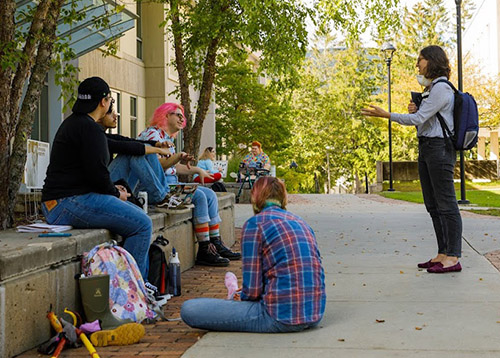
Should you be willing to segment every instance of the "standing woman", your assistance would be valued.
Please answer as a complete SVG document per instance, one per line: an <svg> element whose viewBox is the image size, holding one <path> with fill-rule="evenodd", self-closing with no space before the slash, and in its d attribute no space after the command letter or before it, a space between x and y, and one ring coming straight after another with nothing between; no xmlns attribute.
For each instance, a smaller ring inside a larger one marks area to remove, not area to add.
<svg viewBox="0 0 500 358"><path fill-rule="evenodd" d="M444 137L442 128L436 114L440 113L449 129L454 132L453 112L454 106L454 91L449 85L438 80L448 80L450 75L449 61L443 49L438 46L428 46L421 50L416 65L419 71L417 78L419 84L425 87L422 102L418 108L415 103L411 102L408 107L409 114L390 113L376 106L370 105L370 108L361 109L364 116L384 117L403 125L416 126L419 143L419 149L418 168L425 206L432 219L438 245L438 254L427 262L418 264L418 268L425 268L431 273L457 272L463 270L458 260L461 256L462 232L462 221L456 198L453 179L456 157L456 153L450 139Z"/></svg>

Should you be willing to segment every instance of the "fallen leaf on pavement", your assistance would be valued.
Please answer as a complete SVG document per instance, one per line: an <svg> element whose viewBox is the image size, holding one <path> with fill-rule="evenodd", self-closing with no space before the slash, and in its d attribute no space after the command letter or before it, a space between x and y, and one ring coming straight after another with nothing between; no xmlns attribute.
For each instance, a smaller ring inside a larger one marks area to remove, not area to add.
<svg viewBox="0 0 500 358"><path fill-rule="evenodd" d="M376 322L379 323L383 323L386 321L382 319L376 319Z"/></svg>

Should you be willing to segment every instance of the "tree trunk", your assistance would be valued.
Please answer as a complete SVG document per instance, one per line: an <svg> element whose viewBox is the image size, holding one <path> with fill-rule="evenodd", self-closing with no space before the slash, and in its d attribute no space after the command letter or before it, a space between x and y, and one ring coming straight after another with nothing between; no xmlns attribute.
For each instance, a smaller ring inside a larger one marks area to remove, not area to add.
<svg viewBox="0 0 500 358"><path fill-rule="evenodd" d="M13 68L9 66L5 67L0 66L0 108L4 109L0 111L0 226L4 229L8 223L5 216L1 214L1 211L8 207L8 187L9 177L8 173L10 153L9 122L10 122L10 95L13 72ZM0 21L2 25L0 27L0 43L4 45L0 49L0 58L8 57L12 54L13 46L7 46L14 43L14 15L16 7L16 0L4 0L0 2Z"/></svg>
<svg viewBox="0 0 500 358"><path fill-rule="evenodd" d="M22 58L17 62L13 62L13 68L0 70L0 107L6 109L0 113L0 223L2 230L13 226L13 214L17 192L23 175L26 156L26 141L29 136L32 124L33 114L36 108L41 86L50 63L50 55L55 37L55 27L63 0L41 0L38 5L23 49ZM14 35L13 19L15 8L15 1L2 2L0 9L0 19L9 20L11 16L13 21L7 21L0 32L0 39L14 43ZM28 90L22 104L22 110L20 114L22 92L29 75L30 77ZM8 55L10 49L6 47L0 55Z"/></svg>
<svg viewBox="0 0 500 358"><path fill-rule="evenodd" d="M172 31L174 39L174 43L176 67L179 77L179 82L181 98L181 104L184 106L186 118L186 126L183 131L184 133L184 151L192 154L196 156L198 154L202 129L211 100L216 68L216 57L220 41L219 37L213 38L207 50L207 54L205 60L202 84L200 91L194 123L191 118L191 102L189 92L189 76L185 64L182 37L181 26L179 16L179 4L178 0L170 0L170 6L172 26ZM227 10L224 7L222 11Z"/></svg>
<svg viewBox="0 0 500 358"><path fill-rule="evenodd" d="M33 68L31 74L27 91L24 99L19 117L19 123L16 130L10 163L9 201L8 212L8 222L13 222L15 204L17 195L24 172L27 152L27 140L31 135L34 113L37 107L45 77L50 68L50 61L56 37L57 22L64 0L56 0L51 2L51 6L43 29L45 36L39 46Z"/></svg>
<svg viewBox="0 0 500 358"><path fill-rule="evenodd" d="M186 135L185 147L187 152L197 155L199 151L200 142L203 126L211 101L216 69L216 61L218 46L219 48L220 38L216 36L211 42L207 51L204 67L202 85L199 96L195 120L194 124L190 130L188 135Z"/></svg>
<svg viewBox="0 0 500 358"><path fill-rule="evenodd" d="M177 72L178 71L181 99L181 103L184 108L184 112L186 117L186 126L184 131L187 137L192 124L191 111L191 103L189 91L189 83L188 72L185 65L184 53L180 20L179 15L179 4L178 0L170 0L172 31L174 39L175 60Z"/></svg>
<svg viewBox="0 0 500 358"><path fill-rule="evenodd" d="M19 61L14 78L11 85L11 104L9 108L10 116L8 119L10 120L9 133L9 138L13 138L18 125L20 105L23 89L26 84L26 80L31 71L34 64L35 56L41 40L45 21L46 21L49 7L54 0L41 0L38 5L33 18L24 47L23 52L22 60Z"/></svg>

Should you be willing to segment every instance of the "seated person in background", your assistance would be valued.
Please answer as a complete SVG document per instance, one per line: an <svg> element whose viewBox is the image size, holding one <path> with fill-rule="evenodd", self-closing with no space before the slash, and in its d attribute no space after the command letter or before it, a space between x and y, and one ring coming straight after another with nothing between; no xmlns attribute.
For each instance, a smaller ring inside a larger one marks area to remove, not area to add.
<svg viewBox="0 0 500 358"><path fill-rule="evenodd" d="M42 210L49 224L62 225L70 225L78 229L104 228L122 236L124 240L124 247L135 259L144 280L147 281L148 273L148 252L152 235L152 221L139 207L127 201L128 194L123 187L114 185L110 178L108 167L110 157L106 135L103 128L96 122L106 115L113 100L108 84L98 76L84 80L78 87L78 97L72 109L73 114L62 122L55 136L42 193Z"/></svg>
<svg viewBox="0 0 500 358"><path fill-rule="evenodd" d="M167 200L166 198L169 188L164 171L158 155L168 158L164 163L169 161L170 166L174 165L182 159L188 158L188 154L182 153L172 156L169 148L172 144L170 142L148 141L144 141L133 139L116 134L106 133L108 144L110 154L119 154L111 162L108 168L110 172L111 180L115 182L120 179L124 179L129 185L136 196L140 190L148 192L148 203L160 205ZM117 124L117 115L111 106L106 115L97 121L106 130L110 128L115 128Z"/></svg>
<svg viewBox="0 0 500 358"><path fill-rule="evenodd" d="M204 183L213 183L219 181L221 178L221 174L214 166L214 162L216 153L215 148L211 147L207 147L199 158L197 165L201 169L205 170L213 176L213 179L208 177L204 179ZM193 180L198 183L200 182L200 178L196 173Z"/></svg>
<svg viewBox="0 0 500 358"><path fill-rule="evenodd" d="M181 317L189 326L208 330L254 332L293 332L300 331L316 326L323 317L326 299L324 275L319 251L313 230L302 218L286 211L287 197L285 185L281 180L273 177L261 177L254 185L251 192L251 200L255 215L246 222L242 230L242 271L243 281L240 301L206 298L199 298L186 301L181 308Z"/></svg>
<svg viewBox="0 0 500 358"><path fill-rule="evenodd" d="M194 228L199 247L196 258L196 264L212 266L229 266L229 260L237 260L241 258L241 253L233 252L225 246L220 236L219 223L222 221L219 215L218 199L214 191L209 188L199 185L192 199L194 205L193 216ZM172 141L181 129L185 127L186 123L184 113L184 109L181 105L174 103L164 103L155 110L149 127L139 134L139 139L146 140L153 140L161 142ZM182 174L197 174L203 179L210 175L203 169L196 167L191 167L179 163L167 169L166 174L167 183L172 184L179 184L177 173ZM172 155L175 155L175 146L170 149Z"/></svg>
<svg viewBox="0 0 500 358"><path fill-rule="evenodd" d="M244 157L243 161L247 166L252 167L259 167L270 171L271 165L270 160L268 156L262 151L261 144L257 141L253 141L250 153Z"/></svg>

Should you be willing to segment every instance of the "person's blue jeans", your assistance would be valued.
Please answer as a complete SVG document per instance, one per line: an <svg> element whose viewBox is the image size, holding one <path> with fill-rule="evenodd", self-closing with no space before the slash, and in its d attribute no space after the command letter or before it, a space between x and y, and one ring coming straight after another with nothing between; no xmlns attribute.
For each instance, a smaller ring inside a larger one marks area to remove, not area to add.
<svg viewBox="0 0 500 358"><path fill-rule="evenodd" d="M269 315L263 303L255 301L242 301L226 300L210 298L199 298L186 301L182 306L181 311L181 317L184 322L192 327L208 330L219 331L247 332L266 333L275 333L298 332L316 326L319 322L308 324L292 325L288 325L281 323Z"/></svg>
<svg viewBox="0 0 500 358"><path fill-rule="evenodd" d="M192 199L192 203L194 204L193 214L194 220L196 225L200 224L209 223L210 226L214 225L222 221L219 215L218 200L216 195L214 191L199 184L195 192ZM168 175L166 176L168 184L179 184L177 176L173 175Z"/></svg>
<svg viewBox="0 0 500 358"><path fill-rule="evenodd" d="M109 168L111 180L114 182L120 179L125 179L135 194L139 191L146 191L148 194L148 203L152 204L156 204L162 201L169 191L167 181L162 167L156 154L151 154L142 156L119 155L110 163Z"/></svg>
<svg viewBox="0 0 500 358"><path fill-rule="evenodd" d="M152 222L149 216L144 213L144 211L132 203L123 201L114 196L94 193L87 194L63 198L57 200L57 205L49 211L44 202L42 205L42 210L49 224L60 225L69 225L79 229L104 228L123 237L124 241L123 247L133 256L137 263L144 280L147 281L148 273L148 252L152 236Z"/></svg>
<svg viewBox="0 0 500 358"><path fill-rule="evenodd" d="M453 178L456 159L456 153L451 143L443 138L435 138L421 137L419 140L419 151L418 166L419 174L425 206L431 217L438 244L438 253L456 257L461 257L462 242L462 221L456 198Z"/></svg>

